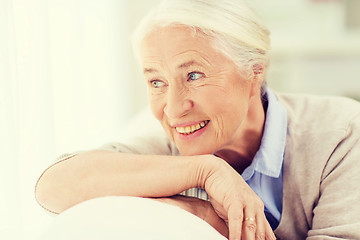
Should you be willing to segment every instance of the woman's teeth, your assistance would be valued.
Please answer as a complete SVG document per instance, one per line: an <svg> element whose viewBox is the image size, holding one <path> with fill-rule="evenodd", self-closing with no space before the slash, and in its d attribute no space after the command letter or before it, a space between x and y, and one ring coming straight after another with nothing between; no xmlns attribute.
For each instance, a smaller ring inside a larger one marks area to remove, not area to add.
<svg viewBox="0 0 360 240"><path fill-rule="evenodd" d="M208 124L209 120L206 120L202 122L195 125L188 126L184 127L176 127L176 131L182 134L190 134L204 127Z"/></svg>

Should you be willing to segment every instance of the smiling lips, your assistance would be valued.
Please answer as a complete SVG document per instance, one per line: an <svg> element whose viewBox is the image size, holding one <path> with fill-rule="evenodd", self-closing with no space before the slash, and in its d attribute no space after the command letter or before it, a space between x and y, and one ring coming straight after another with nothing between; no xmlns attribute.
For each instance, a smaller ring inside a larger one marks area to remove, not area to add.
<svg viewBox="0 0 360 240"><path fill-rule="evenodd" d="M195 125L193 125L182 127L177 127L175 128L178 133L188 135L193 133L206 126L209 122L209 120L204 120L206 121L203 121Z"/></svg>

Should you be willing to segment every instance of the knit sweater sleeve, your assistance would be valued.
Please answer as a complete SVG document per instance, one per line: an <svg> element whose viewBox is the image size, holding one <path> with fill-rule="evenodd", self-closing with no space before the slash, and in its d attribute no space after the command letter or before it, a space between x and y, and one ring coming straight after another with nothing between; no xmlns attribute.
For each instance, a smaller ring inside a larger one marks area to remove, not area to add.
<svg viewBox="0 0 360 240"><path fill-rule="evenodd" d="M319 194L319 198L313 209L313 216L311 229L308 232L307 240L324 239L360 239L360 203L359 205L360 194L360 115L357 115L350 123L345 133L344 139L340 142L334 150L323 171L320 182Z"/></svg>

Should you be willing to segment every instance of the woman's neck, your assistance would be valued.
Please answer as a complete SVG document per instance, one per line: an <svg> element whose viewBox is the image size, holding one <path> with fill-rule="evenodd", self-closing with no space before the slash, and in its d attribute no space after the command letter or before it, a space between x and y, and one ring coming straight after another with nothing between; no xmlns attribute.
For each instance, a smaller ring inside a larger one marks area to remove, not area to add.
<svg viewBox="0 0 360 240"><path fill-rule="evenodd" d="M260 97L251 99L249 106L249 110L246 118L239 128L230 142L229 142L216 152L214 154L219 157L223 159L227 162L237 171L241 174L252 162L254 157L260 146L262 137L265 120L265 113L263 105Z"/></svg>

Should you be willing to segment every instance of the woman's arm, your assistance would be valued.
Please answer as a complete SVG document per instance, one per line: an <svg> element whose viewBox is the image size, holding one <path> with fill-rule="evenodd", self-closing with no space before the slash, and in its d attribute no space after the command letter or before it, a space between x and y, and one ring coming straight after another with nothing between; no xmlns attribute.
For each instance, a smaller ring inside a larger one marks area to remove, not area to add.
<svg viewBox="0 0 360 240"><path fill-rule="evenodd" d="M360 114L352 121L347 130L346 136L337 146L332 153L322 173L322 177L319 188L320 195L312 211L313 215L311 228L307 234L307 240L324 239L360 239L360 203L359 205L360 194Z"/></svg>
<svg viewBox="0 0 360 240"><path fill-rule="evenodd" d="M212 155L182 156L138 155L105 151L93 151L79 154L74 157L56 164L47 169L40 178L36 187L36 198L43 207L55 213L59 213L72 206L83 201L97 197L114 195L121 196L154 197L166 197L175 195L190 188L196 187L205 189L209 195L212 205L217 215L223 219L228 226L230 239L253 239L257 237L263 237L267 239L276 239L265 217L263 203L234 169L223 160ZM246 218L255 219L247 222Z"/></svg>
<svg viewBox="0 0 360 240"><path fill-rule="evenodd" d="M92 151L81 153L69 159L57 163L53 165L44 172L38 181L36 188L36 197L39 203L45 208L52 212L59 213L76 204L86 200L98 197L115 195L120 196L159 197L165 197L177 194L187 189L198 185L198 180L197 178L200 167L206 156L195 156L191 157L169 156L141 155L104 151Z"/></svg>

